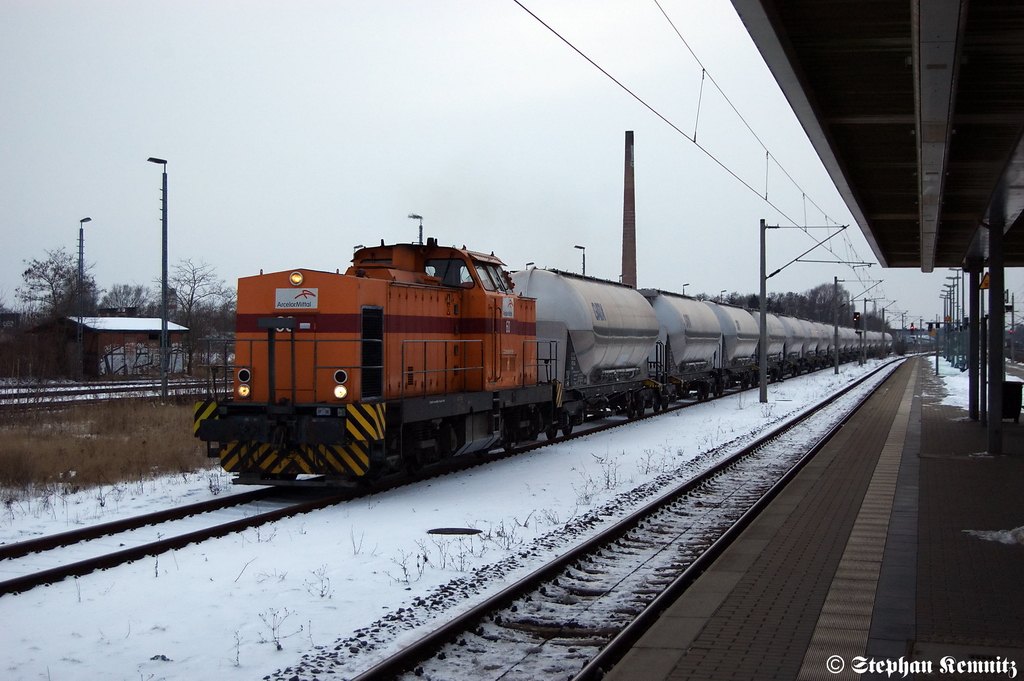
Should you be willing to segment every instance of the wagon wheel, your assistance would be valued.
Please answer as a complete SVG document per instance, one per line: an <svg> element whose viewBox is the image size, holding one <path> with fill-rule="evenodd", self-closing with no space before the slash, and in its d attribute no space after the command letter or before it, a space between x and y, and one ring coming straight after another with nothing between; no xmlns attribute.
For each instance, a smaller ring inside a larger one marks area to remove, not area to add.
<svg viewBox="0 0 1024 681"><path fill-rule="evenodd" d="M537 441L541 433L544 429L543 417L539 410L534 409L531 414L530 420L531 424L530 428L531 430L529 439Z"/></svg>
<svg viewBox="0 0 1024 681"><path fill-rule="evenodd" d="M456 452L459 446L458 436L454 427L449 421L444 421L438 429L437 440L437 446L438 452L441 458L447 458Z"/></svg>
<svg viewBox="0 0 1024 681"><path fill-rule="evenodd" d="M505 452L512 452L515 448L516 442L514 433L508 428L508 422L503 418L502 427L502 433L501 444Z"/></svg>
<svg viewBox="0 0 1024 681"><path fill-rule="evenodd" d="M405 472L411 476L418 476L422 470L424 462L419 454L415 453L403 453L402 461Z"/></svg>
<svg viewBox="0 0 1024 681"><path fill-rule="evenodd" d="M564 425L561 429L563 436L570 436L573 431L574 426L571 421Z"/></svg>

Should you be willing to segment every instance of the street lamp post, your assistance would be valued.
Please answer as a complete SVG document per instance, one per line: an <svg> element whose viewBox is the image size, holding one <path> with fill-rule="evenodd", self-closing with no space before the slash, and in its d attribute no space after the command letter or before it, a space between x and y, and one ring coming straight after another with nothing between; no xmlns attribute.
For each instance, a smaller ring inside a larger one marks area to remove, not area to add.
<svg viewBox="0 0 1024 681"><path fill-rule="evenodd" d="M758 358L759 380L759 402L763 404L768 402L767 391L767 299L767 281L768 277L766 263L766 229L776 228L767 225L765 219L760 219L760 268L759 309L759 349Z"/></svg>
<svg viewBox="0 0 1024 681"><path fill-rule="evenodd" d="M585 253L586 249L585 246L575 245L574 248L582 251L582 275L586 277L586 257Z"/></svg>
<svg viewBox="0 0 1024 681"><path fill-rule="evenodd" d="M685 288L690 285L689 283L685 283L683 284L682 285L682 295L685 296Z"/></svg>
<svg viewBox="0 0 1024 681"><path fill-rule="evenodd" d="M84 223L92 221L90 217L80 219L77 290L76 301L77 323L76 339L77 359L76 368L77 380L81 380L84 376L84 339L82 325L82 319L84 315L83 305L84 267Z"/></svg>
<svg viewBox="0 0 1024 681"><path fill-rule="evenodd" d="M839 375L839 327L838 323L839 313L838 284L840 281L837 276L834 276L833 303L833 343L834 365L834 374Z"/></svg>
<svg viewBox="0 0 1024 681"><path fill-rule="evenodd" d="M153 157L149 157L148 162L162 165L162 202L161 213L162 235L162 263L161 286L161 320L160 353L161 399L166 402L168 395L168 277L168 241L167 218L167 181L166 160Z"/></svg>

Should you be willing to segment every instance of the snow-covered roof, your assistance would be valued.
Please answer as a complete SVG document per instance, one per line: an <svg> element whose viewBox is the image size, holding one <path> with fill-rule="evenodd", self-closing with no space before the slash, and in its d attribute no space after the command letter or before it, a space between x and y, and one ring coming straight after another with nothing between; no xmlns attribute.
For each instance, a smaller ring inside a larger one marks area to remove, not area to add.
<svg viewBox="0 0 1024 681"><path fill-rule="evenodd" d="M161 328L161 318L100 317L81 317L81 322L84 327L97 331L144 332L159 332ZM167 326L169 332L175 332L188 331L187 327L168 321ZM76 322L78 317L71 317L69 321Z"/></svg>

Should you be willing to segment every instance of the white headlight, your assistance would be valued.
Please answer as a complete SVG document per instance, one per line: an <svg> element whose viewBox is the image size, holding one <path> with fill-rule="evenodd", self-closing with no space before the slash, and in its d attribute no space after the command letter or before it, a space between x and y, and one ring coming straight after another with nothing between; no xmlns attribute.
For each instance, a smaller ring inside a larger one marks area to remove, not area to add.
<svg viewBox="0 0 1024 681"><path fill-rule="evenodd" d="M289 275L289 280L294 286L298 286L302 284L304 279L303 275L300 271L295 271Z"/></svg>
<svg viewBox="0 0 1024 681"><path fill-rule="evenodd" d="M238 387L238 395L243 398L249 397L251 390L249 385L243 384Z"/></svg>
<svg viewBox="0 0 1024 681"><path fill-rule="evenodd" d="M334 396L338 399L344 399L347 395L348 391L345 385L337 385L334 389Z"/></svg>

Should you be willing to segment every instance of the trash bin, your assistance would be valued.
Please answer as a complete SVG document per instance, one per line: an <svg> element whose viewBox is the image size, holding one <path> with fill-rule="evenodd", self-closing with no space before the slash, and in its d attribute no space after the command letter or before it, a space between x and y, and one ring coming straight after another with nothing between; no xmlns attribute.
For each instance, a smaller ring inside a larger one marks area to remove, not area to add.
<svg viewBox="0 0 1024 681"><path fill-rule="evenodd" d="M1024 388L1024 383L1017 381L1004 381L1002 385L1002 419L1011 419L1018 423L1022 404L1022 388Z"/></svg>

